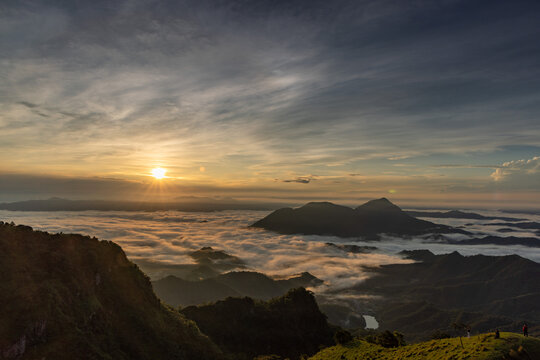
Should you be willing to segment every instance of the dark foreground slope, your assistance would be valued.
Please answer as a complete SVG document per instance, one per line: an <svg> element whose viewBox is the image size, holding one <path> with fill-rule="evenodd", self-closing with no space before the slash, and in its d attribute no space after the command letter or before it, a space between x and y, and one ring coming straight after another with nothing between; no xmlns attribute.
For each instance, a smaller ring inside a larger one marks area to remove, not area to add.
<svg viewBox="0 0 540 360"><path fill-rule="evenodd" d="M372 359L385 360L406 359L439 360L464 359L487 360L503 360L507 359L524 360L540 359L540 340L535 338L528 338L510 333L501 333L500 339L495 339L494 333L479 335L461 339L451 338L436 340L393 348L386 348L361 340L355 340L345 345L338 345L323 350L309 359L313 360Z"/></svg>
<svg viewBox="0 0 540 360"><path fill-rule="evenodd" d="M432 233L456 233L465 231L447 226L433 223L428 221L417 219L409 215L385 198L370 201L354 209L344 206L337 205L327 202L313 202L296 209L288 208L279 209L253 224L252 226L285 234L293 234L297 233L315 235L330 235L344 237L355 237L359 236L372 237L382 233L402 235L414 235Z"/></svg>
<svg viewBox="0 0 540 360"><path fill-rule="evenodd" d="M426 250L422 251L407 251L402 254L419 262L411 264L398 264L382 266L374 270L376 275L355 287L355 291L364 294L377 295L382 297L375 306L375 312L382 329L397 330L405 334L409 340L427 339L433 331L438 330L447 332L452 330L451 323L457 321L471 325L474 332L493 330L497 328L515 331L519 330L524 321L528 323L532 333L538 332L540 321L540 264L515 255L507 256L463 256L456 252L442 255L435 255Z"/></svg>
<svg viewBox="0 0 540 360"><path fill-rule="evenodd" d="M0 358L5 359L214 359L222 358L220 351L207 337L201 334L195 324L163 306L154 294L149 280L137 267L127 259L121 248L114 243L78 235L56 234L34 231L30 227L9 225L0 221Z"/></svg>
<svg viewBox="0 0 540 360"><path fill-rule="evenodd" d="M234 359L251 359L257 355L265 355L274 354L293 359L297 359L303 354L311 355L317 352L321 345L327 346L332 344L333 331L328 324L325 317L320 311L312 294L301 287L290 291L285 295L267 302L255 301L250 298L231 298L208 305L187 307L181 310L182 314L196 322L203 332L209 335L211 339L223 349L232 354Z"/></svg>

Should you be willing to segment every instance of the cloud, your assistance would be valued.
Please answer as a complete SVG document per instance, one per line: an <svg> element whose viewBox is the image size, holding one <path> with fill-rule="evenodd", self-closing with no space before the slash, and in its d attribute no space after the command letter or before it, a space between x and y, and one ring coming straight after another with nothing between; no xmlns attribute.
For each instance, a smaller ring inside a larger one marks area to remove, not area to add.
<svg viewBox="0 0 540 360"><path fill-rule="evenodd" d="M370 159L411 159L436 152L459 153L494 151L499 147L519 143L537 145L540 131L534 119L539 109L539 60L538 29L535 25L538 4L509 8L501 0L487 6L453 1L413 3L398 1L279 2L271 6L265 1L244 2L164 1L159 3L128 0L113 3L102 1L69 5L65 2L9 2L2 5L0 72L0 160L4 171L24 169L34 173L61 174L68 169L84 176L138 176L155 161L176 165L181 176L212 176L223 181L237 176L253 183L260 179L254 173L265 172L272 179L286 179L290 171L323 174L336 168L346 173L364 170ZM478 27L479 16L490 20Z"/></svg>
<svg viewBox="0 0 540 360"><path fill-rule="evenodd" d="M173 265L194 263L188 254L193 251L205 246L211 246L239 257L247 263L250 269L273 275L286 276L308 271L325 280L328 288L346 287L364 279L368 274L362 270L362 266L375 266L386 263L407 262L389 253L361 254L352 254L336 250L326 246L325 242L342 240L332 237L327 237L292 235L281 235L257 229L253 229L246 227L267 213L263 212L243 211L204 213L183 213L174 211L147 213L102 212L54 213L32 213L0 211L0 219L30 225L38 229L56 232L74 232L86 234L117 242L132 260L143 262L152 261L156 269L150 276L160 276L164 275L159 264L163 264L163 268Z"/></svg>
<svg viewBox="0 0 540 360"><path fill-rule="evenodd" d="M298 177L294 179L290 179L282 180L280 181L287 183L293 183L291 182L298 183L307 184L313 181L317 180L316 176L304 176L302 177Z"/></svg>
<svg viewBox="0 0 540 360"><path fill-rule="evenodd" d="M32 109L33 108L39 107L37 106L39 105L35 104L29 102L23 101L21 101L18 103L24 106Z"/></svg>
<svg viewBox="0 0 540 360"><path fill-rule="evenodd" d="M501 182L512 183L516 188L520 188L532 186L533 188L537 188L540 183L540 156L536 156L530 159L514 160L504 163L491 174L491 178L496 182Z"/></svg>
<svg viewBox="0 0 540 360"><path fill-rule="evenodd" d="M380 242L366 242L359 239L345 239L328 236L282 235L258 229L252 229L247 226L269 213L262 211L230 211L203 213L195 213L171 211L147 212L86 211L82 212L18 212L0 211L0 220L33 226L38 229L54 232L81 233L117 242L134 262L144 264L150 261L153 265L148 274L154 278L163 276L182 264L193 264L189 253L205 246L223 250L244 260L250 269L272 275L287 276L307 271L326 281L326 286L317 291L330 292L353 285L370 275L363 267L406 262L395 254L404 249L430 249L436 253L448 253L456 250L466 255L482 254L501 255L514 253L540 262L540 249L517 246L464 246L440 243L428 243L434 240L423 237L415 237L406 239L384 236ZM373 253L361 254L348 253L324 245L328 242L375 246L379 249ZM468 228L479 233L501 235L494 226L489 226L487 222L478 221ZM435 219L440 223L455 226L462 226L472 220L446 219ZM532 236L527 231L521 230L516 236ZM498 212L489 212L485 215L496 215Z"/></svg>

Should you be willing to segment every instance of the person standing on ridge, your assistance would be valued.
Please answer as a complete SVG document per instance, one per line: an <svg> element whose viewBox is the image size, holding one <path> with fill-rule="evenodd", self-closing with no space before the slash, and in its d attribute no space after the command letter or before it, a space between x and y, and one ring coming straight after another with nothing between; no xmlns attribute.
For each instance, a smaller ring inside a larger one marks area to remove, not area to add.
<svg viewBox="0 0 540 360"><path fill-rule="evenodd" d="M528 327L526 323L523 326L523 334L524 336L528 337Z"/></svg>
<svg viewBox="0 0 540 360"><path fill-rule="evenodd" d="M499 329L496 329L495 335L495 339L499 339L500 338L500 334Z"/></svg>

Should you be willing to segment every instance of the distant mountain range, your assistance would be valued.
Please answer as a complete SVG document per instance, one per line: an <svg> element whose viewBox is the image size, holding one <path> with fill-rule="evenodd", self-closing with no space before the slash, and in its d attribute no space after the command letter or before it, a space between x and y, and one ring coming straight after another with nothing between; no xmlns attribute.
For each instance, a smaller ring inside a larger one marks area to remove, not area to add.
<svg viewBox="0 0 540 360"><path fill-rule="evenodd" d="M279 207L279 205L275 205L256 203L249 203L234 201L196 201L188 199L184 201L162 202L129 201L107 200L71 200L59 198L52 198L44 200L33 200L5 203L0 203L0 210L23 211L83 211L87 210L108 211L149 211L172 210L198 212L228 210L270 210Z"/></svg>
<svg viewBox="0 0 540 360"><path fill-rule="evenodd" d="M458 210L453 210L445 212L435 211L419 211L407 210L406 213L412 216L417 217L442 218L472 219L479 220L491 220L514 221L521 221L525 219L510 217L489 216L485 216L475 213L469 212L465 212Z"/></svg>
<svg viewBox="0 0 540 360"><path fill-rule="evenodd" d="M215 277L197 281L191 281L182 279L174 276L170 276L153 282L153 288L157 295L165 302L174 306L181 306L196 305L224 299L227 297L243 297L247 296L256 299L261 299L266 300L283 295L289 290L300 287L314 287L320 285L323 281L306 272L283 280L275 280L261 273L245 271L240 272L231 272L219 275Z"/></svg>
<svg viewBox="0 0 540 360"><path fill-rule="evenodd" d="M460 245L504 245L504 246L519 245L529 247L540 248L540 239L533 237L518 237L510 236L502 237L489 235L484 237L471 239L457 240L446 239L445 242L449 244Z"/></svg>
<svg viewBox="0 0 540 360"><path fill-rule="evenodd" d="M469 233L463 230L414 218L405 212L385 198L370 201L354 209L344 206L337 205L327 202L311 202L299 208L283 208L275 211L250 226L287 234L326 235L345 237L361 237L376 238L381 233L400 235L415 235L433 233Z"/></svg>
<svg viewBox="0 0 540 360"><path fill-rule="evenodd" d="M491 226L505 226L505 228L498 229L498 232L515 232L523 230L533 232L538 236L540 236L540 222L499 222L497 223L491 223L485 224Z"/></svg>
<svg viewBox="0 0 540 360"><path fill-rule="evenodd" d="M205 247L187 254L187 255L193 259L194 263L183 263L179 264L173 263L166 263L146 258L133 260L144 273L154 280L161 279L170 275L191 281L197 281L212 278L229 271L236 270L246 270L246 264L236 256L230 255L220 250L216 250L211 247Z"/></svg>
<svg viewBox="0 0 540 360"><path fill-rule="evenodd" d="M307 272L280 279L274 279L264 274L252 271L227 271L231 269L245 269L245 265L242 260L223 251L214 249L209 246L190 253L190 256L196 260L199 264L178 264L166 269L167 273L174 272L177 276L169 275L152 282L154 291L164 302L173 306L180 306L197 305L225 299L229 297L242 297L246 296L258 300L266 300L283 295L288 291L297 287L314 288L324 283L319 279ZM322 296L317 296L317 302L331 324L347 327L362 328L366 325L363 317L347 305L339 304ZM377 247L326 243L327 248L340 252L363 253L375 251ZM143 262L141 267L148 270L148 263Z"/></svg>
<svg viewBox="0 0 540 360"><path fill-rule="evenodd" d="M515 331L524 322L528 322L532 332L540 333L540 308L538 300L540 296L540 264L516 255L506 256L463 256L456 252L437 256L427 250L403 251L402 256L419 261L413 264L401 264L387 265L372 269L374 275L351 289L360 294L380 296L380 300L375 303L375 313L381 329L392 329L408 334L409 339L416 340L427 339L435 329L450 331L452 322L457 320L471 325L475 331L488 331L497 328Z"/></svg>

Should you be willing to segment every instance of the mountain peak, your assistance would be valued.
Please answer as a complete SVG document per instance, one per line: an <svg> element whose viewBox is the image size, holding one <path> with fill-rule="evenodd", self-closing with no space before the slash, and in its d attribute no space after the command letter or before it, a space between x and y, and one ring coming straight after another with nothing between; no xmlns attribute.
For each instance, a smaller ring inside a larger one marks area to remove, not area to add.
<svg viewBox="0 0 540 360"><path fill-rule="evenodd" d="M322 201L320 202L310 202L302 206L301 208L330 208L340 206L327 201Z"/></svg>
<svg viewBox="0 0 540 360"><path fill-rule="evenodd" d="M388 198L383 197L383 198L372 200L365 203L364 204L357 207L356 210L360 210L381 211L401 211L401 208L400 208L387 199Z"/></svg>
<svg viewBox="0 0 540 360"><path fill-rule="evenodd" d="M330 235L344 237L372 237L380 233L407 235L434 233L460 232L460 230L443 225L434 224L428 221L416 219L403 211L386 198L382 198L369 201L355 209L345 206L333 204L329 202L311 202L299 208L285 208L277 210L251 225L253 226L285 234L293 234L297 233L319 235Z"/></svg>

